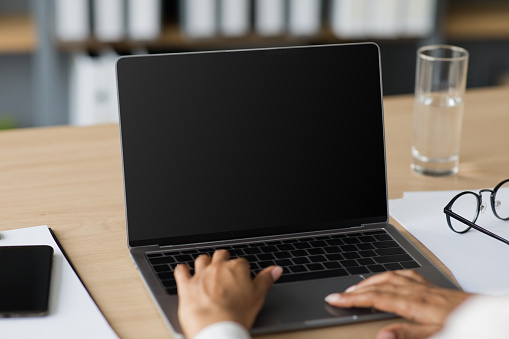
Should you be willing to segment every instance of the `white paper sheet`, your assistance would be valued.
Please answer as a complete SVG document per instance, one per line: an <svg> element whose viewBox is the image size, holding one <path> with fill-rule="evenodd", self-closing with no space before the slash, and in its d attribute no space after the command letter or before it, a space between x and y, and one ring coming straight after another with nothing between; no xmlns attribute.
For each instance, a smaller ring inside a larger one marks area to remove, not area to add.
<svg viewBox="0 0 509 339"><path fill-rule="evenodd" d="M0 337L5 338L81 338L85 339L94 338L118 338L63 255L60 249L54 240L47 226L38 226L21 229L0 232L0 246L27 245L49 245L53 247L54 253L50 292L49 315L41 317L15 318L0 318Z"/></svg>
<svg viewBox="0 0 509 339"><path fill-rule="evenodd" d="M443 209L452 198L461 191L436 191L432 192L405 192L403 199L389 200L389 207L390 215L401 225L417 238L449 268L465 291L475 293L494 295L509 294L509 246L474 229L464 234L458 234L452 231L448 226ZM484 193L482 200L488 204L485 212L480 214L476 224L489 230L509 240L509 221L501 221L493 215L489 201L489 194ZM470 190L476 193L479 190Z"/></svg>

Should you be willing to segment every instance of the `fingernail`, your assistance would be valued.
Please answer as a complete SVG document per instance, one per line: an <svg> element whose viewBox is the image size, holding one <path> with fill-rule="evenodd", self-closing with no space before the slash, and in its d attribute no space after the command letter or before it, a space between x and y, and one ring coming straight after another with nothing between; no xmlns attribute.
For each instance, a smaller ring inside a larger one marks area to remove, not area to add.
<svg viewBox="0 0 509 339"><path fill-rule="evenodd" d="M339 301L341 299L341 295L338 293L334 293L325 297L325 300L327 303L331 303Z"/></svg>
<svg viewBox="0 0 509 339"><path fill-rule="evenodd" d="M384 331L379 333L376 338L379 339L396 339L396 337L394 333L390 331Z"/></svg>
<svg viewBox="0 0 509 339"><path fill-rule="evenodd" d="M354 291L356 289L356 285L352 285L354 286L351 286L344 291L347 293Z"/></svg>
<svg viewBox="0 0 509 339"><path fill-rule="evenodd" d="M281 276L283 271L283 268L279 266L277 266L273 268L270 273L272 273L271 274L273 281L277 281Z"/></svg>

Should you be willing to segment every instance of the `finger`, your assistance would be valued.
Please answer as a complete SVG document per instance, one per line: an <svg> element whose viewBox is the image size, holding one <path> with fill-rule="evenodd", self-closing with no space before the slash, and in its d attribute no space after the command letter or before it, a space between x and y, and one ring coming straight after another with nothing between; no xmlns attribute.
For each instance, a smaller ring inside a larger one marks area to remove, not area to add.
<svg viewBox="0 0 509 339"><path fill-rule="evenodd" d="M212 258L212 262L216 262L227 261L230 259L230 255L228 251L224 249L219 249L221 250L216 250L213 254Z"/></svg>
<svg viewBox="0 0 509 339"><path fill-rule="evenodd" d="M386 272L374 275L348 288L345 292L351 292L355 290L360 288L369 286L383 283L392 282L396 279L396 275L393 270L389 272Z"/></svg>
<svg viewBox="0 0 509 339"><path fill-rule="evenodd" d="M367 279L362 281L357 284L350 287L345 292L351 292L357 289L364 287L382 284L387 284L403 286L403 285L420 284L424 284L428 285L430 283L428 281L418 274L412 271L406 270L399 271L394 271L386 272L372 276Z"/></svg>
<svg viewBox="0 0 509 339"><path fill-rule="evenodd" d="M440 331L441 327L436 325L423 325L415 324L399 323L395 323L397 324L392 324L380 330L376 338L379 339L422 339L427 338Z"/></svg>
<svg viewBox="0 0 509 339"><path fill-rule="evenodd" d="M178 293L180 294L182 287L187 285L188 282L190 278L191 279L190 269L187 265L183 264L178 264L180 265L177 265L174 271L174 276L176 281Z"/></svg>
<svg viewBox="0 0 509 339"><path fill-rule="evenodd" d="M427 324L438 324L443 322L443 318L447 315L447 311L441 310L441 306L443 303L443 297L432 292L430 288L425 287L420 290L412 289L403 289L393 285L385 285L383 289L377 288L377 286L358 289L352 292L346 293L337 293L327 296L325 301L334 306L346 308L357 307L367 308L371 307L385 312L394 313L407 319Z"/></svg>
<svg viewBox="0 0 509 339"><path fill-rule="evenodd" d="M404 295L394 292L386 291L373 288L374 289L366 289L361 292L343 293L336 293L329 295L325 298L325 301L334 306L345 308L357 307L366 308L372 307L385 312L395 313L404 317L408 317L407 312L408 314L408 298Z"/></svg>
<svg viewBox="0 0 509 339"><path fill-rule="evenodd" d="M203 255L198 256L195 261L195 272L199 272L204 268L211 263L211 257L205 254L201 254Z"/></svg>
<svg viewBox="0 0 509 339"><path fill-rule="evenodd" d="M238 271L242 274L244 274L240 276L246 277L250 279L250 267L249 263L246 258L241 257L230 260L230 264L234 269L234 270Z"/></svg>
<svg viewBox="0 0 509 339"><path fill-rule="evenodd" d="M273 283L279 279L283 272L283 268L279 266L269 266L264 269L257 274L253 281L255 289L260 296L265 296L268 292Z"/></svg>
<svg viewBox="0 0 509 339"><path fill-rule="evenodd" d="M407 278L419 283L427 284L431 284L428 280L414 270L398 270L393 272L397 273L396 274L407 277Z"/></svg>

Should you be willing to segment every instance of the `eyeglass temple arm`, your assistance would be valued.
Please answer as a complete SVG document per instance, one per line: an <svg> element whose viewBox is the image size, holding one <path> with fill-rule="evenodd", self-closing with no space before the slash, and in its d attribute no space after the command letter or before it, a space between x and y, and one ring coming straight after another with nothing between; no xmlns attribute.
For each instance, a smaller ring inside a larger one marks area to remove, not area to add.
<svg viewBox="0 0 509 339"><path fill-rule="evenodd" d="M483 233L494 238L503 242L504 243L509 245L509 241L506 239L493 233L478 225L466 219L455 213L446 207L444 209L444 213L445 213L450 216Z"/></svg>

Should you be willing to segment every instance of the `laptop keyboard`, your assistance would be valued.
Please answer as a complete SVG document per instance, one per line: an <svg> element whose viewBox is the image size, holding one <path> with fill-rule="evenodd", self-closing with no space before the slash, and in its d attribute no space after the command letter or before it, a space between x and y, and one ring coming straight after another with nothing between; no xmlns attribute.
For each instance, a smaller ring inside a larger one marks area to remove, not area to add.
<svg viewBox="0 0 509 339"><path fill-rule="evenodd" d="M194 261L200 254L207 254L211 256L216 249L225 249L229 251L232 258L243 257L249 261L252 277L264 268L273 265L278 265L284 268L283 274L276 283L282 283L324 278L382 272L392 270L416 268L420 266L385 230L370 231L311 237L226 246L211 247L188 250L149 252L146 256L164 288L170 294L176 294L177 290L173 272L177 264L184 263L191 267L193 274Z"/></svg>

